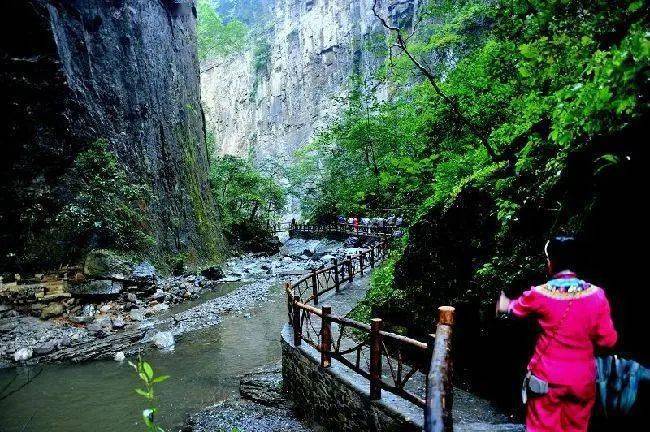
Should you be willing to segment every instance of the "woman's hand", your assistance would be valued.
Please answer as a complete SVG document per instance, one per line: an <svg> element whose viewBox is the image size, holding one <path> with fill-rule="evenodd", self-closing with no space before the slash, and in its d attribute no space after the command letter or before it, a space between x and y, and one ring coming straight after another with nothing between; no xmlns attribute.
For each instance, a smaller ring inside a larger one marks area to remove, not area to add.
<svg viewBox="0 0 650 432"><path fill-rule="evenodd" d="M496 307L496 311L497 315L501 313L506 313L509 311L509 307L511 302L511 299L506 296L504 292L505 291L501 291L499 300L497 302Z"/></svg>

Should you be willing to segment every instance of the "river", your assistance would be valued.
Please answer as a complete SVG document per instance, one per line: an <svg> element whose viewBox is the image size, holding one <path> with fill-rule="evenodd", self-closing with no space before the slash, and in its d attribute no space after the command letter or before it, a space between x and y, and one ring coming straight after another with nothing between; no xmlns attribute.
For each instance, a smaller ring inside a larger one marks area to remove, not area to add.
<svg viewBox="0 0 650 432"><path fill-rule="evenodd" d="M157 374L171 375L169 380L157 385L157 403L160 414L158 419L167 431L179 430L188 414L225 399L238 395L239 376L255 368L281 360L279 333L286 316L286 303L281 292L281 278L274 283L266 299L242 311L224 314L219 324L179 335L174 352L163 352L151 349L145 351L144 358L152 364ZM52 364L19 369L20 374L33 373L42 367L42 372L34 382L0 403L0 432L58 431L73 432L126 432L143 430L140 414L146 403L133 391L140 384L129 364L108 360L87 362L80 364ZM231 283L222 285L217 292L207 292L198 300L178 306L168 313L178 313L237 289L240 285ZM0 388L14 376L16 369L0 370Z"/></svg>

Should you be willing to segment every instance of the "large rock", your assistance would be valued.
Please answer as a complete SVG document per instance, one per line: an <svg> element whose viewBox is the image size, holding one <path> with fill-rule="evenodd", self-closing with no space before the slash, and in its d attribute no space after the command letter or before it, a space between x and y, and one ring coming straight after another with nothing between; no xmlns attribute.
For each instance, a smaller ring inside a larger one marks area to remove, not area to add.
<svg viewBox="0 0 650 432"><path fill-rule="evenodd" d="M244 375L240 379L240 393L242 398L250 400L254 402L269 406L279 406L286 403L284 395L282 391L282 368L280 364L271 364L273 365L264 366Z"/></svg>
<svg viewBox="0 0 650 432"><path fill-rule="evenodd" d="M201 275L210 280L217 280L222 279L225 275L223 271L220 267L216 266L211 266L201 271Z"/></svg>
<svg viewBox="0 0 650 432"><path fill-rule="evenodd" d="M71 252L67 244L60 247L49 221L71 196L62 182L62 175L75 157L90 142L104 137L132 183L150 185L152 196L138 211L146 214L147 224L159 251L172 254L193 250L201 258L213 257L222 247L218 218L208 184L208 161L204 137L196 40L196 15L191 1L114 0L24 0L3 3L3 13L30 35L28 44L25 37L11 37L7 25L1 32L0 94L4 121L0 127L0 140L3 144L3 162L7 169L0 170L0 206L3 210L3 221L15 221L0 224L0 259L4 260L9 252L16 252L19 261L29 259L34 263L66 261L71 257L53 254L55 248ZM79 231L78 246L91 246L104 240L98 236L85 236ZM27 218L22 217L36 205L46 209Z"/></svg>
<svg viewBox="0 0 650 432"><path fill-rule="evenodd" d="M63 313L64 309L63 305L60 303L51 303L41 310L41 318L44 319L48 319L54 317L60 316Z"/></svg>
<svg viewBox="0 0 650 432"><path fill-rule="evenodd" d="M129 311L129 315L132 321L140 322L145 320L145 311L142 309L133 309Z"/></svg>
<svg viewBox="0 0 650 432"><path fill-rule="evenodd" d="M33 355L33 351L31 348L25 347L26 348L21 348L14 353L14 360L17 362L29 360Z"/></svg>
<svg viewBox="0 0 650 432"><path fill-rule="evenodd" d="M94 250L87 254L84 263L84 274L86 278L97 279L124 279L132 272L133 264L128 261L114 252L106 250Z"/></svg>
<svg viewBox="0 0 650 432"><path fill-rule="evenodd" d="M152 340L153 344L160 350L166 351L173 350L175 346L175 342L173 334L170 332L159 332L154 335Z"/></svg>
<svg viewBox="0 0 650 432"><path fill-rule="evenodd" d="M145 261L135 266L131 275L131 280L137 283L142 284L152 284L156 282L158 277L156 270L149 262Z"/></svg>
<svg viewBox="0 0 650 432"><path fill-rule="evenodd" d="M38 355L45 355L50 353L57 349L59 342L58 340L52 340L54 341L49 341L43 344L38 346L33 349L33 354Z"/></svg>
<svg viewBox="0 0 650 432"><path fill-rule="evenodd" d="M95 297L99 298L119 296L123 289L123 285L122 282L109 280L103 279L105 280L92 280L88 282L77 283L69 285L69 292L73 295L79 297Z"/></svg>

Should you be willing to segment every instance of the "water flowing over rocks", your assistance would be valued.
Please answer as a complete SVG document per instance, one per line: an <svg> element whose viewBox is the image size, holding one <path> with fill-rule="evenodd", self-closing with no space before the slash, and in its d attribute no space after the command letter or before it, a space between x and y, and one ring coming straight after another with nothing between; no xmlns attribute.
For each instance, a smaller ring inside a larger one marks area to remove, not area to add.
<svg viewBox="0 0 650 432"><path fill-rule="evenodd" d="M32 355L19 361L38 362L85 361L97 358L111 358L119 352L131 353L143 344L152 344L162 349L170 349L173 345L169 338L155 335L166 331L172 338L187 332L218 324L225 313L244 313L252 307L265 301L271 288L280 286L285 279L302 274L309 269L329 265L332 257L343 257L356 251L332 240L312 240L290 239L283 246L280 253L270 257L257 254L246 254L230 259L222 268L212 267L207 276L194 274L161 278L149 264L127 265L94 266L93 274L104 277L108 274L123 277L123 285L129 290L115 295L76 295L46 304L35 312L23 298L15 305L3 304L0 313L0 365L8 366L16 361L16 353L23 348L32 350ZM205 301L200 297L216 289L224 283L240 283L233 292ZM178 312L172 310L186 301L199 302L194 307ZM143 268L142 277L146 278L136 282L132 277L137 267ZM31 290L28 298L36 302L35 291Z"/></svg>

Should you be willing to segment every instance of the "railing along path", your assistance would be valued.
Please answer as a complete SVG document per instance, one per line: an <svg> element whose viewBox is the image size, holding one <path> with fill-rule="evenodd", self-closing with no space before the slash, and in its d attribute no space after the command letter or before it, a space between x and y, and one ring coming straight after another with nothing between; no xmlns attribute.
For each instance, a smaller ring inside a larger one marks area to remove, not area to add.
<svg viewBox="0 0 650 432"><path fill-rule="evenodd" d="M425 431L452 431L451 407L453 395L450 344L454 315L454 308L447 306L440 307L436 333L425 342L383 330L381 318L372 319L370 325L332 314L331 306L318 307L321 296L333 290L339 292L344 284L353 282L355 277L371 270L388 255L390 235L397 227L376 227L345 224L317 225L291 224L290 234L302 233L315 234L347 233L374 239L369 247L340 261L334 258L330 266L309 272L297 280L285 283L288 309L288 321L293 329L294 346L299 346L304 342L317 350L320 354L321 367L330 367L333 358L346 367L369 380L371 400L381 399L382 389L394 394L424 409ZM419 372L426 376L426 398L421 397L411 380Z"/></svg>

